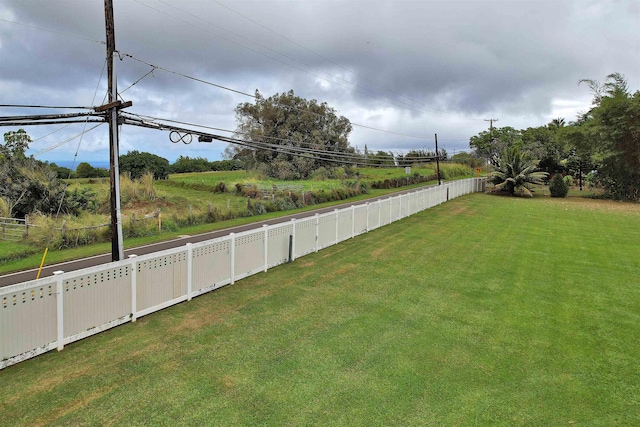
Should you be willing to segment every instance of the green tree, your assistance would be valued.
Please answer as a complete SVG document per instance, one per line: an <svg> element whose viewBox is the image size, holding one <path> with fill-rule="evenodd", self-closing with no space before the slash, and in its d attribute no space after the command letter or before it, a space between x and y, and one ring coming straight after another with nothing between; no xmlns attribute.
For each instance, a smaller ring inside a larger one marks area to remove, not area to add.
<svg viewBox="0 0 640 427"><path fill-rule="evenodd" d="M119 168L121 173L129 173L132 180L133 179L139 179L147 172L151 172L156 180L161 179L166 179L171 169L168 160L154 154L146 152L140 152L136 150L133 150L124 155L120 156L119 161Z"/></svg>
<svg viewBox="0 0 640 427"><path fill-rule="evenodd" d="M453 162L464 164L468 166L473 169L484 166L485 162L475 156L471 153L465 152L459 152L454 155L449 159Z"/></svg>
<svg viewBox="0 0 640 427"><path fill-rule="evenodd" d="M36 211L48 214L56 211L59 207L65 212L67 207L64 202L64 198L66 185L57 176L56 172L47 164L25 155L29 143L32 139L21 129L17 132L8 132L4 134L5 142L2 146L0 160L0 198L3 209L10 217L22 218L26 215Z"/></svg>
<svg viewBox="0 0 640 427"><path fill-rule="evenodd" d="M556 173L551 179L549 183L549 188L551 197L559 197L564 198L568 193L569 187L560 173Z"/></svg>
<svg viewBox="0 0 640 427"><path fill-rule="evenodd" d="M593 108L581 118L580 131L574 135L579 147L591 153L592 161L598 165L597 174L600 182L611 197L618 199L640 200L640 91L630 92L625 77L618 73L608 75L604 84L591 80L581 80L589 85L594 95Z"/></svg>
<svg viewBox="0 0 640 427"><path fill-rule="evenodd" d="M511 127L504 127L500 128L496 127L491 131L482 131L477 135L470 138L469 146L473 149L476 156L485 159L495 166L497 166L497 161L503 152L505 148L515 146L522 147L522 132Z"/></svg>
<svg viewBox="0 0 640 427"><path fill-rule="evenodd" d="M395 165L395 157L393 153L379 150L375 153L369 153L367 161L368 165L377 166L391 166Z"/></svg>
<svg viewBox="0 0 640 427"><path fill-rule="evenodd" d="M248 143L250 147L231 145L226 150L227 157L241 160L247 169L259 169L269 176L281 179L295 179L308 178L318 167L333 168L345 162L341 154L354 154L355 150L349 145L348 136L352 129L349 120L336 114L335 110L326 104L296 96L293 91L274 95L266 99L256 90L256 104L246 103L239 104L235 109L237 122L236 137ZM288 146L312 151L307 153L305 157L292 154L286 150ZM274 144L274 150L256 146L254 142ZM277 150L278 146L285 148Z"/></svg>
<svg viewBox="0 0 640 427"><path fill-rule="evenodd" d="M56 174L59 179L77 178L76 177L76 175L74 171L73 171L69 168L61 166L59 166L55 163L51 163L49 166Z"/></svg>
<svg viewBox="0 0 640 427"><path fill-rule="evenodd" d="M17 131L9 131L4 134L4 145L0 147L0 156L13 158L15 160L26 159L26 151L29 145L32 141L31 137L22 128Z"/></svg>
<svg viewBox="0 0 640 427"><path fill-rule="evenodd" d="M490 173L489 178L495 185L495 191L514 195L532 197L532 184L541 184L544 179L548 177L548 173L540 171L536 171L537 167L537 161L531 159L521 153L520 149L516 146L512 146L504 149L500 156L496 158L496 170Z"/></svg>
<svg viewBox="0 0 640 427"><path fill-rule="evenodd" d="M106 174L99 169L95 168L87 162L80 162L76 168L76 178L95 178L99 177L108 176L108 174Z"/></svg>

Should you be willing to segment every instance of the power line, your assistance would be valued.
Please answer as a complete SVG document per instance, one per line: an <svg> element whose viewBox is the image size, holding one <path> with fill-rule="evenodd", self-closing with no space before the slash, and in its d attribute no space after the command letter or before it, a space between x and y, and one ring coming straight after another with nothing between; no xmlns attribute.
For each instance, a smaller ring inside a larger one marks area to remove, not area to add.
<svg viewBox="0 0 640 427"><path fill-rule="evenodd" d="M259 102L264 102L266 101L255 95L244 92L218 84L199 78L191 76L153 64L133 56L124 52L121 56L126 57L156 69L163 71L188 79L235 93L257 100ZM428 138L381 129L349 121L352 126L359 127L385 133L412 138L431 141ZM323 115L306 110L301 109L283 104L277 103L281 107L290 109L309 114L319 116Z"/></svg>
<svg viewBox="0 0 640 427"><path fill-rule="evenodd" d="M124 113L140 118L144 123L144 119L152 120L148 124L163 126L159 121L195 127L203 129L212 130L230 133L235 135L239 135L251 137L260 136L258 137L281 142L300 144L307 146L312 146L312 143L309 142L271 136L263 135L258 135L248 132L239 132L236 130L232 130L214 127L170 119L159 118L146 115L128 113ZM424 156L420 156L419 158L424 158Z"/></svg>
<svg viewBox="0 0 640 427"><path fill-rule="evenodd" d="M406 96L374 80L362 75L323 55L272 29L249 17L222 3L216 0L211 0L215 3L236 14L262 28L307 51L326 61L331 63L354 75L363 79L393 94L397 95L434 113L452 117L461 118L461 116L436 109ZM475 118L465 118L468 120L478 121L481 119ZM347 81L339 77L328 73L326 73L341 80Z"/></svg>
<svg viewBox="0 0 640 427"><path fill-rule="evenodd" d="M93 107L79 106L48 106L36 105L14 104L0 104L0 107L5 108L30 108L53 109L86 109L93 110Z"/></svg>
<svg viewBox="0 0 640 427"><path fill-rule="evenodd" d="M426 112L402 101L402 105L387 99L380 99L380 96L365 92L361 90L354 89L354 87L363 87L336 76L332 76L346 82L353 87L350 87L336 82L314 73L310 71L290 63L285 62L252 48L198 26L141 2L137 0L134 1L157 12L176 20L199 29L217 37L223 40L251 51L265 57L308 74L314 77L338 86L375 99L379 99L389 104L402 108L407 108L421 113ZM272 51L282 56L289 57L274 50L252 41L242 36L237 36L243 38L264 48ZM441 112L434 110L435 114L450 115L452 114ZM365 88L369 93L374 91ZM297 60L292 58L295 62L302 62ZM174 7L175 9L180 10L180 9ZM330 73L325 74L331 75Z"/></svg>
<svg viewBox="0 0 640 427"><path fill-rule="evenodd" d="M83 130L83 131L61 142L54 144L54 145L42 150L37 152L33 154L35 157L53 150L79 137L81 137L85 134L91 131L104 124L104 122L101 122L87 130Z"/></svg>
<svg viewBox="0 0 640 427"><path fill-rule="evenodd" d="M88 38L81 36L76 35L40 27L32 25L0 18L0 21L22 26L29 28L56 34L68 37L74 38L99 44L103 45L107 44L105 42Z"/></svg>
<svg viewBox="0 0 640 427"><path fill-rule="evenodd" d="M243 146L253 149L262 149L274 152L278 152L296 156L310 157L320 160L327 160L352 164L367 164L362 155L355 153L341 152L315 148L307 148L298 146L275 144L262 141L255 141L255 137L309 146L313 145L308 142L248 133L240 133L229 130L166 119L160 119L148 116L123 113L126 124L155 129L181 133L180 139L187 134L192 134L201 137L207 137L221 141ZM233 133L246 136L252 139L241 139L223 136L159 122L158 120L206 129ZM428 161L433 159L437 156L403 156L403 160L414 161ZM395 157L375 155L375 159L395 161ZM143 120L143 118L152 120L151 122ZM140 117L136 119L131 115Z"/></svg>
<svg viewBox="0 0 640 427"><path fill-rule="evenodd" d="M170 70L160 66L152 64L128 54L122 54L122 56L127 57L151 67L160 70L188 79L201 83L222 89L253 98L257 97L254 95L227 87L198 78L187 75L176 71Z"/></svg>

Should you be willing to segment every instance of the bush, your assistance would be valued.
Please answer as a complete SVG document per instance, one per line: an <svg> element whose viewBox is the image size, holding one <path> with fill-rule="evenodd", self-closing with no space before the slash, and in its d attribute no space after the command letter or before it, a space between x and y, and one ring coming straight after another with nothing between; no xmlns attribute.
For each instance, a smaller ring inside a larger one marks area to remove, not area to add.
<svg viewBox="0 0 640 427"><path fill-rule="evenodd" d="M569 187L564 179L561 174L555 174L550 181L549 186L551 197L566 197L567 193L568 193Z"/></svg>

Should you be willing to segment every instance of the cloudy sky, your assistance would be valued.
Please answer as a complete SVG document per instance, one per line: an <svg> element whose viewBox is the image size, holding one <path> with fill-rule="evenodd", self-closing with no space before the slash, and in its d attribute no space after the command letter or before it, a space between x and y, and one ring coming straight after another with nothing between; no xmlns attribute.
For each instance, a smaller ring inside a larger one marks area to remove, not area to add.
<svg viewBox="0 0 640 427"><path fill-rule="evenodd" d="M298 96L325 102L356 124L349 140L360 149L403 152L413 148L434 148L434 134L450 154L468 149L469 138L488 128L487 119L499 119L495 125L522 128L541 126L560 116L571 122L591 104L588 86L576 84L582 78L602 80L613 71L625 74L632 90L640 89L640 1L416 1L322 0L114 0L116 45L123 58L117 62L118 88L123 99L134 102L127 112L231 130L235 128L234 107L242 102L254 102L250 97L185 77L192 77L252 95L257 88L265 97L293 89ZM101 106L106 95L104 0L0 0L0 104L26 104L62 106ZM108 162L108 130L105 124L75 139L93 124L26 127L33 140L29 152L44 161ZM219 159L225 143L172 144L168 133L125 125L121 130L121 155L133 149L155 153L172 162L181 155ZM0 116L42 114L74 111L0 107ZM3 133L17 128L3 127Z"/></svg>

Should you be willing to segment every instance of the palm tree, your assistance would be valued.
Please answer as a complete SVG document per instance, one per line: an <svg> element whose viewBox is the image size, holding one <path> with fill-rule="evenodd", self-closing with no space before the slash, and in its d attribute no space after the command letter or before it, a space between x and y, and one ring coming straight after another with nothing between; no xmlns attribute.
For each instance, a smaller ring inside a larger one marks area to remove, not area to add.
<svg viewBox="0 0 640 427"><path fill-rule="evenodd" d="M519 148L515 146L511 146L504 149L501 156L496 159L496 170L489 174L490 181L495 184L494 191L514 195L532 197L532 193L533 189L531 184L540 184L549 176L547 172L536 171L538 162L533 160L529 159L520 152Z"/></svg>

